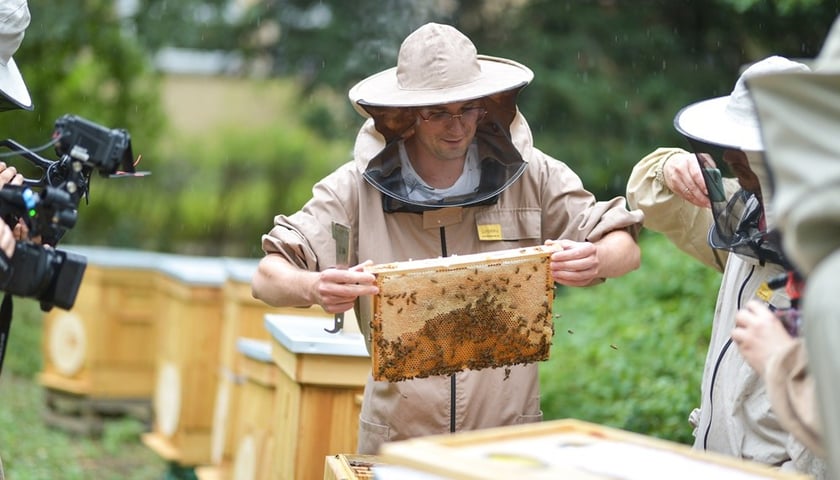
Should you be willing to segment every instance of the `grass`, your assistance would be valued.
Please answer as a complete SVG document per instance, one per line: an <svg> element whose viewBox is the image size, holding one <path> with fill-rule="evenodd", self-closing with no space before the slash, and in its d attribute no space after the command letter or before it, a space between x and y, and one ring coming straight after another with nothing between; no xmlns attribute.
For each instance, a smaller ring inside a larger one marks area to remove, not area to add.
<svg viewBox="0 0 840 480"><path fill-rule="evenodd" d="M42 314L36 302L28 299L15 298L13 319L8 348L0 377L0 452L7 480L77 480L94 478L104 480L147 480L164 478L169 469L165 462L140 442L140 435L147 427L137 419L122 418L107 422L99 438L73 435L67 432L50 428L42 421L41 414L44 407L44 391L34 378L41 367L41 338Z"/></svg>
<svg viewBox="0 0 840 480"><path fill-rule="evenodd" d="M699 400L699 386L720 276L679 252L662 237L648 233L642 237L643 267L636 272L591 288L558 290L555 303L556 331L550 359L540 367L545 419L576 418L685 443L692 441L687 415ZM0 453L8 480L98 479L145 480L168 478L194 478L168 464L139 441L147 427L133 419L109 420L100 438L78 436L46 426L40 416L44 406L43 391L35 379L41 368L41 337L42 315L35 301L14 298L15 312L7 355L0 380Z"/></svg>

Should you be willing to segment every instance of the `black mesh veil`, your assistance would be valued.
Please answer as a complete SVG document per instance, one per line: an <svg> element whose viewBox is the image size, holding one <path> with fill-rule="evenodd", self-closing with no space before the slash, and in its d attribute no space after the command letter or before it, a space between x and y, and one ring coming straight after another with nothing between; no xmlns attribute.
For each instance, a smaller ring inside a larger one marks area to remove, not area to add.
<svg viewBox="0 0 840 480"><path fill-rule="evenodd" d="M496 123L482 122L478 127L475 140L478 148L481 173L479 187L470 194L425 202L410 199L402 177L399 156L397 152L398 140L387 144L385 149L371 160L363 176L369 183L383 193L383 209L388 212L404 211L409 212L418 212L445 207L463 207L495 203L498 196L521 176L527 164L511 142L508 131Z"/></svg>
<svg viewBox="0 0 840 480"><path fill-rule="evenodd" d="M686 136L691 146L703 174L713 215L714 222L708 234L708 242L714 248L728 251L785 267L790 266L783 254L778 232L767 228L762 195L758 179L750 168L746 153L737 150L708 143ZM748 155L760 155L757 151Z"/></svg>

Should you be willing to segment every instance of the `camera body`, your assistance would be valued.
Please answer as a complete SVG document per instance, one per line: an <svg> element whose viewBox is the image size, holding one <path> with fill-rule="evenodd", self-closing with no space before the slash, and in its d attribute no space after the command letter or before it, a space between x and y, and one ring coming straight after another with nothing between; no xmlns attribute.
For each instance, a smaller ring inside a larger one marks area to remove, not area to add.
<svg viewBox="0 0 840 480"><path fill-rule="evenodd" d="M74 115L65 115L56 120L52 137L59 160L47 160L10 139L0 142L0 146L5 146L18 153L43 170L43 176L36 180L24 178L24 185L0 185L0 216L12 229L23 220L29 232L29 238L17 242L14 253L10 259L0 252L0 289L8 294L37 299L43 311L48 311L55 306L69 310L73 306L86 266L86 260L83 256L53 248L67 231L75 226L77 218L77 208L82 197L87 198L90 176L95 170L103 177L135 174L129 133L122 129L109 129ZM32 239L41 239L37 245Z"/></svg>
<svg viewBox="0 0 840 480"><path fill-rule="evenodd" d="M27 186L5 185L0 188L0 216L11 228L22 218L28 229L30 238L41 237L42 243L54 246L66 231L74 227L78 216L76 205L70 194L60 188L52 187L45 187L40 194Z"/></svg>
<svg viewBox="0 0 840 480"><path fill-rule="evenodd" d="M56 120L53 137L56 153L61 156L66 156L82 162L86 166L96 169L101 176L113 175L119 172L134 173L133 158L129 133L124 129L109 129L80 117L67 114Z"/></svg>
<svg viewBox="0 0 840 480"><path fill-rule="evenodd" d="M87 263L86 257L70 252L42 247L26 241L17 242L14 255L10 260L5 275L0 275L0 290L12 295L38 299L42 311L50 311L54 305L67 310L73 307Z"/></svg>

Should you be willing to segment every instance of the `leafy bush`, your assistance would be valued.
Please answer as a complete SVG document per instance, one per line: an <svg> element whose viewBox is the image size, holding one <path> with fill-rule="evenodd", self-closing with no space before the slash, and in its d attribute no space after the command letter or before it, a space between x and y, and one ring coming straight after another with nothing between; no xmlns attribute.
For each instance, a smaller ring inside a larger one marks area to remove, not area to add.
<svg viewBox="0 0 840 480"><path fill-rule="evenodd" d="M32 20L26 31L25 38L14 57L20 69L34 104L34 111L14 110L0 113L0 138L11 138L30 148L48 143L54 128L54 120L65 114L75 114L109 128L125 128L131 133L134 146L147 144L165 130L165 120L159 93L159 76L154 72L148 54L125 30L118 17L113 14L113 2L29 2ZM6 163L11 163L32 176L41 174L35 167L27 168L27 162L5 158ZM46 157L52 156L52 148L40 153Z"/></svg>
<svg viewBox="0 0 840 480"><path fill-rule="evenodd" d="M692 443L692 430L687 420L689 412L699 404L700 384L720 275L679 251L661 235L644 232L641 242L643 256L642 268L628 275L594 287L558 290L554 307L556 332L550 360L541 366L542 403L545 419L576 418L684 443Z"/></svg>

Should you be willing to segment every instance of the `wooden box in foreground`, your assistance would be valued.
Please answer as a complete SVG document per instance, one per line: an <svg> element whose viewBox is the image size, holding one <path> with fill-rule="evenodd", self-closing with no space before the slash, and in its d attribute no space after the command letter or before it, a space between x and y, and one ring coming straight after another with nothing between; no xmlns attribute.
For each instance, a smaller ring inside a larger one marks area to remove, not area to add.
<svg viewBox="0 0 840 480"><path fill-rule="evenodd" d="M375 265L365 269L375 275L380 292L373 299L373 319L371 325L372 371L374 379L395 381L454 373L463 370L505 366L548 359L553 333L552 309L554 286L549 267L551 247L533 247L457 256Z"/></svg>
<svg viewBox="0 0 840 480"><path fill-rule="evenodd" d="M385 464L380 470L374 469L377 479L386 480L405 477L406 471L418 473L413 478L440 478L467 480L501 479L534 480L562 479L573 480L647 480L655 478L711 480L808 479L807 475L785 473L767 466L720 455L692 450L689 446L612 428L570 419L420 438L384 444L379 456Z"/></svg>
<svg viewBox="0 0 840 480"><path fill-rule="evenodd" d="M324 475L324 480L374 480L373 468L379 461L377 457L372 455L338 454L336 455L330 455L325 458Z"/></svg>

